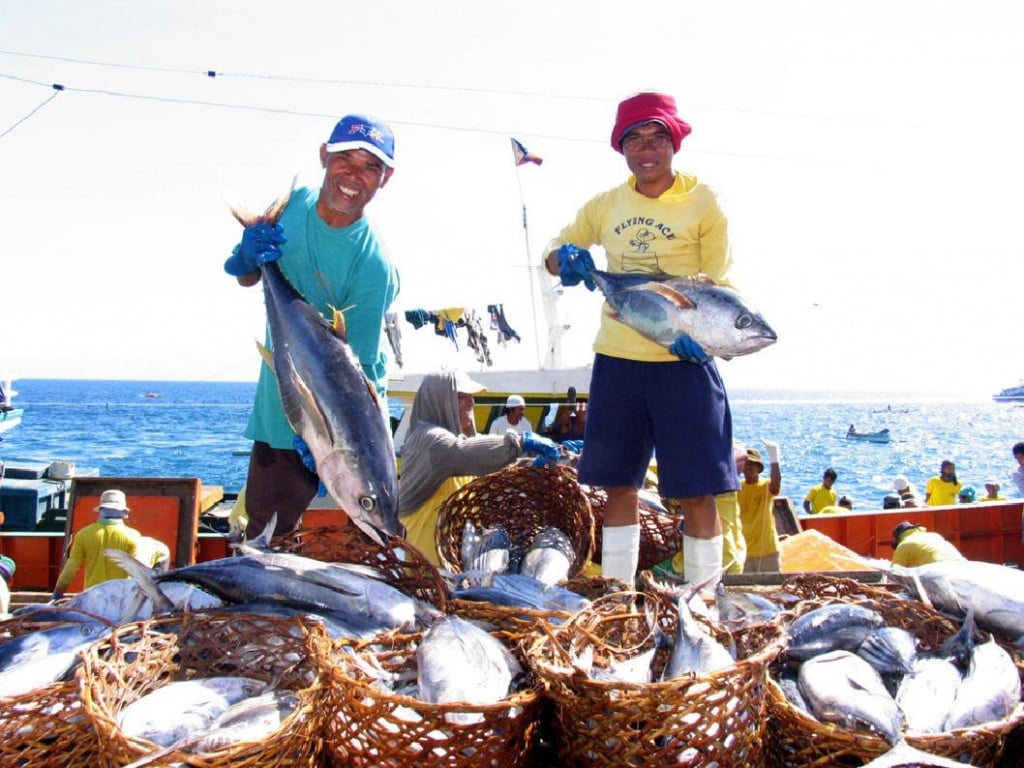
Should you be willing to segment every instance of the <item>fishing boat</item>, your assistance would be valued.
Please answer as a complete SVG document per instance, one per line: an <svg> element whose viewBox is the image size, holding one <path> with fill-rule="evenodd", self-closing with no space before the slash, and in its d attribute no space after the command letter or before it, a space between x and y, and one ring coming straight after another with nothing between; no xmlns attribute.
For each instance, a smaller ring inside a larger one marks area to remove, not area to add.
<svg viewBox="0 0 1024 768"><path fill-rule="evenodd" d="M993 396L993 400L997 402L1024 402L1024 381L1014 386L1002 390Z"/></svg>
<svg viewBox="0 0 1024 768"><path fill-rule="evenodd" d="M14 390L12 380L0 380L0 433L8 431L16 427L21 423L24 413L24 409L19 407L15 407L13 403L13 398L18 393Z"/></svg>
<svg viewBox="0 0 1024 768"><path fill-rule="evenodd" d="M874 443L887 443L891 442L891 434L889 428L884 428L876 431L864 432L856 430L853 424L849 428L845 436L847 439L864 441Z"/></svg>

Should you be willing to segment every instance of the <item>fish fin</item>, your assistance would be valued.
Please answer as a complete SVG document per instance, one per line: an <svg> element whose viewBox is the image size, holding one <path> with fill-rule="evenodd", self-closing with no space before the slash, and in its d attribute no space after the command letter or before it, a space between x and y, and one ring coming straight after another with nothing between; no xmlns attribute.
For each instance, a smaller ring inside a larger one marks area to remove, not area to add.
<svg viewBox="0 0 1024 768"><path fill-rule="evenodd" d="M257 536L250 540L243 543L232 544L232 547L240 551L246 548L249 552L256 551L269 551L272 538L276 529L278 517L276 511L271 515L265 527Z"/></svg>
<svg viewBox="0 0 1024 768"><path fill-rule="evenodd" d="M693 309L697 306L690 298L668 286L662 283L654 282L637 285L627 290L643 290L652 292L661 296L677 306L681 309Z"/></svg>
<svg viewBox="0 0 1024 768"><path fill-rule="evenodd" d="M344 312L331 305L330 308L332 312L331 327L332 333L340 340L347 343L347 328L344 316Z"/></svg>
<svg viewBox="0 0 1024 768"><path fill-rule="evenodd" d="M257 214L244 205L228 203L228 208L236 220L244 227L260 223L276 224L288 203L297 183L297 173L293 178L289 189L272 203L261 213Z"/></svg>
<svg viewBox="0 0 1024 768"><path fill-rule="evenodd" d="M261 342L257 340L256 342L260 355L273 372L274 369L273 353Z"/></svg>
<svg viewBox="0 0 1024 768"><path fill-rule="evenodd" d="M104 555L132 577L154 604L154 615L174 614L174 605L162 592L153 577L155 572L124 551L113 549L104 549Z"/></svg>

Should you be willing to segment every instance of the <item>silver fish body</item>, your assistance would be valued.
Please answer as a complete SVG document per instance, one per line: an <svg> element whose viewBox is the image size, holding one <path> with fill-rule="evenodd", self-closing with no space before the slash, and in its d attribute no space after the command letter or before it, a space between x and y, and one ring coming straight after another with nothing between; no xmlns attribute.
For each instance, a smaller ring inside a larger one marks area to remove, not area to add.
<svg viewBox="0 0 1024 768"><path fill-rule="evenodd" d="M719 620L731 628L742 628L770 621L778 615L781 609L778 604L758 594L749 592L729 592L725 587L724 583L720 582L716 587L716 606L718 610Z"/></svg>
<svg viewBox="0 0 1024 768"><path fill-rule="evenodd" d="M897 703L905 715L908 731L920 733L938 733L943 732L962 680L961 674L954 663L947 658L926 656L915 659L911 672L903 677L895 696Z"/></svg>
<svg viewBox="0 0 1024 768"><path fill-rule="evenodd" d="M473 579L462 580L451 592L453 597L463 599L485 601L498 605L523 607L545 610L568 612L575 612L589 606L590 601L578 593L557 585L548 586L534 578L520 574L500 573L481 580Z"/></svg>
<svg viewBox="0 0 1024 768"><path fill-rule="evenodd" d="M491 704L500 701L510 693L513 680L522 672L521 667L509 650L497 639L479 627L456 616L446 615L436 620L425 633L416 651L418 670L418 697L424 701L434 703L450 703ZM449 722L467 724L481 721L484 716L471 712L445 714Z"/></svg>
<svg viewBox="0 0 1024 768"><path fill-rule="evenodd" d="M525 553L520 569L520 574L534 578L546 585L551 586L567 579L572 565L575 559L575 552L571 541L566 533L556 527L546 526L537 532Z"/></svg>
<svg viewBox="0 0 1024 768"><path fill-rule="evenodd" d="M276 731L300 703L298 696L289 691L273 691L240 700L232 705L217 718L207 732L187 739L185 744L179 746L190 752L197 753L209 752L242 742L259 742Z"/></svg>
<svg viewBox="0 0 1024 768"><path fill-rule="evenodd" d="M1021 687L1019 676L1011 655L993 640L974 647L968 669L958 690L949 715L945 723L946 731L1005 719L1020 703Z"/></svg>
<svg viewBox="0 0 1024 768"><path fill-rule="evenodd" d="M671 654L662 676L662 680L670 680L678 678L688 673L703 675L732 666L735 662L730 652L714 638L704 631L693 617L686 598L681 596L677 600L677 629Z"/></svg>
<svg viewBox="0 0 1024 768"><path fill-rule="evenodd" d="M1019 643L1024 639L1024 574L1021 570L983 561L963 560L959 561L943 561L912 568L892 567L893 575L912 588L915 574L931 602L942 612L961 617L970 611L979 627L1001 635Z"/></svg>
<svg viewBox="0 0 1024 768"><path fill-rule="evenodd" d="M878 672L860 657L846 650L834 650L811 658L801 665L798 675L800 689L811 711L817 719L823 722L835 722L849 729L873 731L893 745L900 739L903 726L903 715L896 702L887 690Z"/></svg>
<svg viewBox="0 0 1024 768"><path fill-rule="evenodd" d="M25 663L46 657L51 654L80 650L110 634L112 630L108 624L97 622L55 626L38 630L17 636L0 644L0 674Z"/></svg>
<svg viewBox="0 0 1024 768"><path fill-rule="evenodd" d="M788 628L787 654L790 658L804 659L833 650L854 650L873 632L885 624L883 617L871 609L846 603L834 603L812 610L799 616Z"/></svg>
<svg viewBox="0 0 1024 768"><path fill-rule="evenodd" d="M904 741L900 741L888 752L862 765L861 768L962 768L965 764L942 756L929 753L911 746Z"/></svg>
<svg viewBox="0 0 1024 768"><path fill-rule="evenodd" d="M755 309L734 289L724 286L703 283L688 277L645 274L620 274L594 270L591 273L617 318L644 336L667 347L684 334L694 339L707 354L727 359L759 351L777 341L777 335L760 313Z"/></svg>
<svg viewBox="0 0 1024 768"><path fill-rule="evenodd" d="M507 530L500 524L477 531L474 526L472 534L468 539L464 536L462 544L462 567L464 572L486 572L503 573L509 569L512 546L512 540ZM466 529L472 527L472 523L467 520Z"/></svg>
<svg viewBox="0 0 1024 768"><path fill-rule="evenodd" d="M261 694L266 687L265 683L257 679L241 677L210 677L167 683L129 704L118 715L118 724L123 734L131 738L143 738L163 747L168 747L186 737L208 729L214 721L232 705L244 699Z"/></svg>

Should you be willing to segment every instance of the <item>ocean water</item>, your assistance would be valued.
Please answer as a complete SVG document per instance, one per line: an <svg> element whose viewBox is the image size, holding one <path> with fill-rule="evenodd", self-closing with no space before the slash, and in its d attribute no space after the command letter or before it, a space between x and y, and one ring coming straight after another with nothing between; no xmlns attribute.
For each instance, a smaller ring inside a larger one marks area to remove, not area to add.
<svg viewBox="0 0 1024 768"><path fill-rule="evenodd" d="M741 390L730 393L736 438L763 451L763 439L781 444L782 491L799 508L808 489L820 481L823 470L831 465L838 473L836 492L853 496L856 509L878 509L896 474L903 473L921 490L946 457L956 462L959 478L982 494L985 478L995 477L1002 483L1004 494L1014 499L1018 495L1009 475L1016 465L1010 446L1024 439L1024 407L981 400L945 400L905 393L782 392ZM17 404L27 410L22 425L2 436L0 459L69 460L107 476L160 477L200 477L204 483L236 491L246 482L249 443L243 435L255 389L254 383L51 380L17 380ZM887 445L845 440L850 423L865 432L888 427L894 439Z"/></svg>

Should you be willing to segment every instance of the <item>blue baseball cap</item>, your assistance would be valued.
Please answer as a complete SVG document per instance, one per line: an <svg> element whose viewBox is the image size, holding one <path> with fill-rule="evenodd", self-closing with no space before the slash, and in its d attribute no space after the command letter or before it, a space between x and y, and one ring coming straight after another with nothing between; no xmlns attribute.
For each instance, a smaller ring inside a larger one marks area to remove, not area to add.
<svg viewBox="0 0 1024 768"><path fill-rule="evenodd" d="M394 139L391 129L383 122L364 115L347 115L339 120L326 143L326 151L331 152L340 152L358 149L362 149L376 156L389 167L394 167Z"/></svg>

